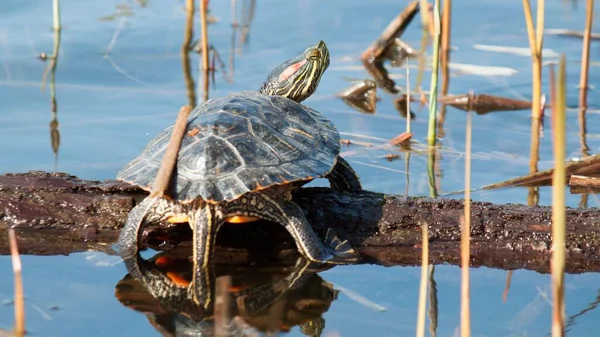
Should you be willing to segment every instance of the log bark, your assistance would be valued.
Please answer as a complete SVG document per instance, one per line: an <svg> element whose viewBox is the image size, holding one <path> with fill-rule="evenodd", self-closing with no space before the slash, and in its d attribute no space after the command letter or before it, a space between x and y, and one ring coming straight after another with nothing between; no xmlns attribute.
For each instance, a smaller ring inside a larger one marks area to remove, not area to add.
<svg viewBox="0 0 600 337"><path fill-rule="evenodd" d="M115 241L130 209L147 195L145 191L125 183L113 181L87 181L62 173L30 172L22 174L6 174L0 176L0 232L11 226L17 230L21 254L51 255L95 250L115 254L111 247ZM326 188L302 188L293 199L302 207L315 230L322 236L327 227L332 227L360 251L363 258L361 263L374 263L387 266L402 265L420 265L421 225L429 226L430 262L435 264L444 263L458 265L460 261L460 218L463 213L463 200L396 196L366 191L350 193L338 193ZM551 207L531 207L513 204L500 205L484 202L473 202L471 206L471 265L508 269L527 269L545 273L549 271L549 263L551 240ZM218 235L216 262L241 263L261 259L293 259L297 256L295 246L281 225L266 223L225 226ZM600 271L600 212L596 209L575 209L567 208L567 271L571 273ZM189 244L190 232L186 225L165 224L147 228L144 234L144 243L155 249L167 249L175 246ZM0 234L0 255L9 254L7 236Z"/></svg>

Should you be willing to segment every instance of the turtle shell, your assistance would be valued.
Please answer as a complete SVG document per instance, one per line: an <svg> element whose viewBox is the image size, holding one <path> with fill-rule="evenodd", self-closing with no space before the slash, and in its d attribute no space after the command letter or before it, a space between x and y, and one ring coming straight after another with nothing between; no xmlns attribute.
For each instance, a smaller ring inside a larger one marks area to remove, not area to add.
<svg viewBox="0 0 600 337"><path fill-rule="evenodd" d="M267 96L257 92L243 91L210 100L194 109L191 113L180 149L176 166L168 193L171 197L182 202L189 202L197 198L210 202L231 201L248 192L260 190L275 185L317 178L326 175L333 169L340 151L340 136L332 122L319 112L282 96ZM171 125L149 142L144 151L117 174L117 179L151 190L173 130Z"/></svg>

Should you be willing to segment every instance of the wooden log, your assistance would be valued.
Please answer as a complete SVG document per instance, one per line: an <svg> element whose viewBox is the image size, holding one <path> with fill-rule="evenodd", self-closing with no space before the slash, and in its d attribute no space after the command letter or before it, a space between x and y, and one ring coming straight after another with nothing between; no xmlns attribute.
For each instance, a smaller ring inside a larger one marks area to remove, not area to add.
<svg viewBox="0 0 600 337"><path fill-rule="evenodd" d="M11 226L17 231L21 254L65 254L88 250L96 250L114 254L111 248L116 239L130 209L148 193L125 183L113 181L87 181L62 173L31 172L22 174L8 174L0 176L0 232ZM363 257L360 263L374 263L382 265L420 265L421 225L429 225L431 263L460 264L460 235L459 220L463 212L463 201L454 199L436 199L388 195L372 192L337 193L327 188L302 188L294 199L304 210L315 230L322 235L327 227L332 227L360 251ZM471 228L472 266L484 266L507 269L527 269L548 273L551 241L551 209L547 207L532 207L512 204L500 205L484 202L472 202ZM268 223L225 226L219 234L216 261L232 263L261 259L293 259L297 256L293 242L281 226ZM572 273L592 271L600 271L600 212L596 209L575 209L567 208L567 270ZM143 242L156 249L167 249L191 237L188 226L165 223L146 229ZM9 253L6 235L0 235L0 254L4 255Z"/></svg>

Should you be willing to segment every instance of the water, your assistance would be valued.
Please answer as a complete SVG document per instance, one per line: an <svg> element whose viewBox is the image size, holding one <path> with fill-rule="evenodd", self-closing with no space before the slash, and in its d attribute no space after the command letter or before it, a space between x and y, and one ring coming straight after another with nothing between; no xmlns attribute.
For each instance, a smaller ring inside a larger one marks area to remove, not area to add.
<svg viewBox="0 0 600 337"><path fill-rule="evenodd" d="M50 140L51 102L49 85L41 91L41 80L46 64L35 57L42 51L51 56L53 42L51 1L3 1L0 13L0 144L0 173L38 170L67 172L86 179L110 179L160 131L172 122L180 105L189 104L180 55L185 23L184 3L151 1L144 8L134 1L61 1L62 38L56 74L56 91L60 137L58 156L53 153ZM210 90L211 98L239 90L256 90L272 68L320 39L326 40L333 60L316 93L305 103L331 117L344 138L357 139L356 134L389 140L404 130L405 121L393 107L392 96L381 91L376 115L359 114L333 96L351 84L347 80L369 78L357 58L407 2L387 1L290 1L259 0L250 29L248 44L236 43L233 83L225 82L221 73L216 74L216 87ZM28 328L33 335L60 336L85 335L96 336L157 335L144 316L120 304L114 297L115 285L127 272L117 257L92 252L50 257L23 256ZM514 68L517 74L509 77L486 77L453 72L449 92L463 95L472 88L481 93L527 99L530 95L530 57L488 52L472 48L476 44L528 47L521 1L486 0L454 3L452 29L452 62ZM351 290L388 309L382 313L360 304L342 293L325 314L327 336L396 336L414 333L419 276L419 268L362 265L330 269L320 274L325 280ZM484 268L472 269L471 307L474 336L541 336L550 333L549 276L521 270L514 273L507 303L501 302L506 271ZM528 173L530 114L526 111L496 113L473 117L473 140L472 187L478 187ZM410 195L429 195L426 156L412 155L409 182L406 186L404 160L389 162L382 157L391 151L353 146L344 149L367 190ZM463 189L465 112L448 108L442 144L448 148L439 159L438 193L443 194ZM439 302L438 336L453 336L459 324L459 268L439 265L435 273ZM568 105L576 107L582 40L546 35L543 46L567 55ZM599 276L595 273L566 276L567 316L578 313L596 299ZM210 12L220 20L209 26L209 39L227 66L231 52L231 10L229 1L210 1ZM550 0L546 5L546 28L583 29L584 5ZM527 203L527 189L475 192L472 199L501 203ZM567 126L567 156L580 156L576 110L569 110ZM597 312L591 311L577 318L569 334L576 336L594 336L592 328ZM545 136L541 141L539 169L552 167L550 123L547 119ZM424 143L426 134L426 111L413 104L418 119L412 124L415 139ZM588 113L589 147L593 154L600 144L594 126L599 124L598 113ZM403 36L403 40L419 49L421 33L418 16ZM0 305L0 326L12 326L12 304ZM0 278L0 299L12 299L12 278ZM201 88L198 56L190 53L194 82ZM550 188L540 188L540 205L551 204ZM130 15L101 20L118 12L123 4L129 6ZM0 271L9 276L10 258L0 257ZM390 70L400 85L404 85L404 68ZM597 86L599 74L593 66L590 70L590 83ZM580 196L568 196L568 206L578 206ZM597 109L597 99L591 90L588 105ZM302 336L298 328L293 328L289 336ZM425 73L423 87L429 86L429 72ZM592 60L599 49L592 43ZM196 37L200 25L196 18ZM543 92L549 93L546 80Z"/></svg>

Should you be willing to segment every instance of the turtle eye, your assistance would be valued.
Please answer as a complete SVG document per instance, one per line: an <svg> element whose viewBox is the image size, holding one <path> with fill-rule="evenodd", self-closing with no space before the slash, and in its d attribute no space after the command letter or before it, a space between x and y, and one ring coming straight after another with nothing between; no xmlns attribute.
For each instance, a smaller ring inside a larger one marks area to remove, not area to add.
<svg viewBox="0 0 600 337"><path fill-rule="evenodd" d="M308 54L308 59L313 60L318 60L321 56L320 50L314 49Z"/></svg>

